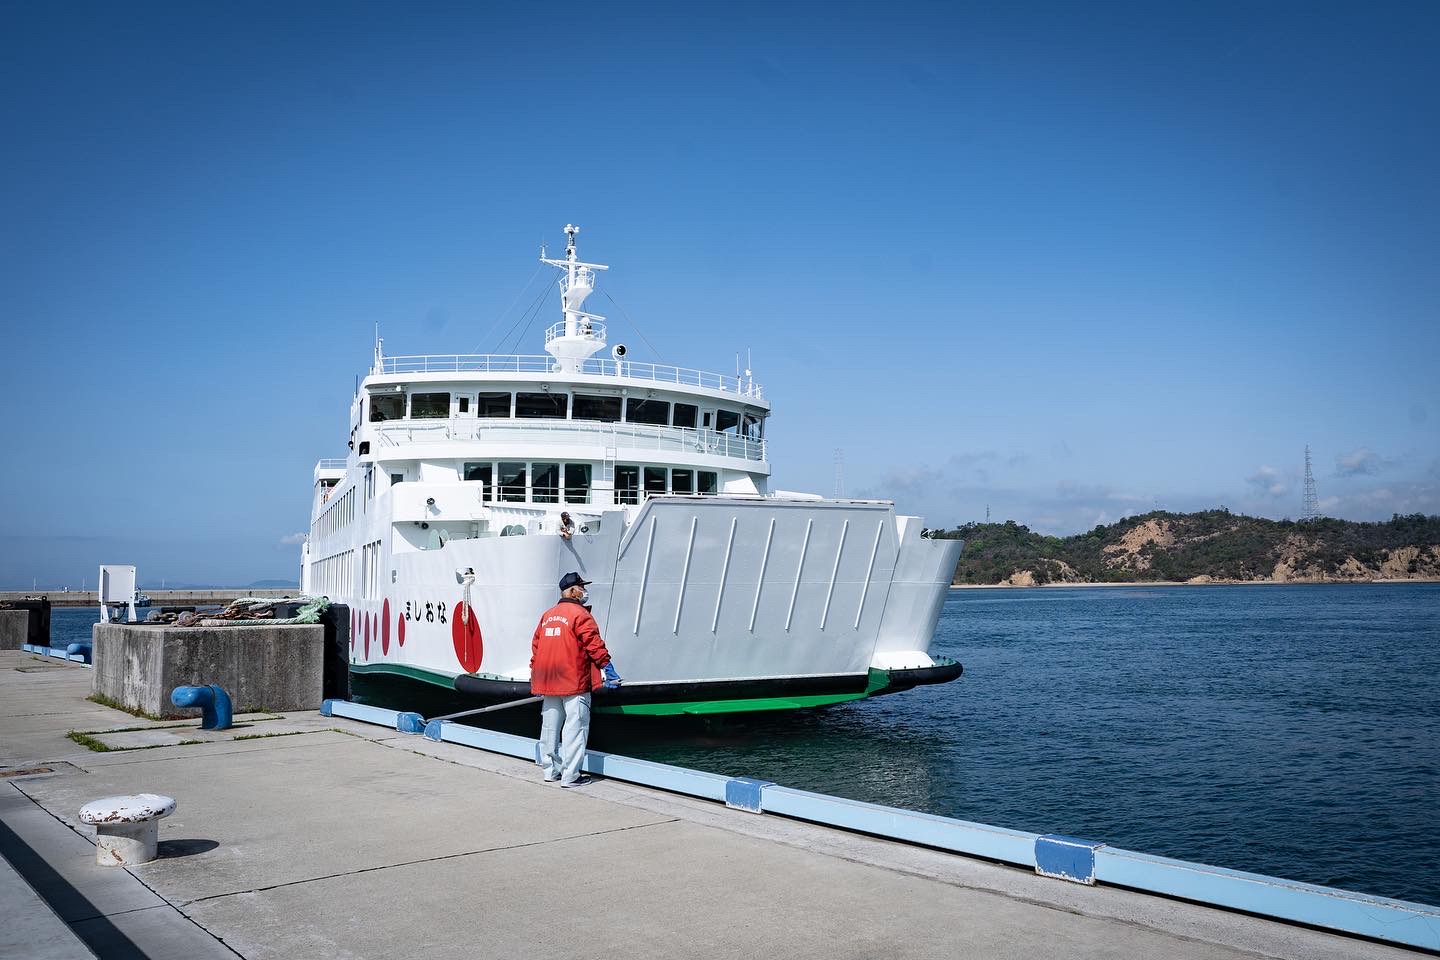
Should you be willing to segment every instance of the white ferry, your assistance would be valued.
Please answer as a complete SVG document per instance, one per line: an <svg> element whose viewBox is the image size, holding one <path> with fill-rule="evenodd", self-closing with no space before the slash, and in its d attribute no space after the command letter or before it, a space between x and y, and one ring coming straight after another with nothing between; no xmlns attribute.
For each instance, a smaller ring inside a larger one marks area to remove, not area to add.
<svg viewBox="0 0 1440 960"><path fill-rule="evenodd" d="M893 503L771 491L766 425L772 408L754 379L632 361L621 343L608 348L605 318L584 309L603 265L578 260L575 227L567 225L565 259L540 259L558 270L563 317L545 332L545 355L384 356L382 341L350 407L348 456L316 464L311 527L302 551L302 588L351 607L350 670L401 675L490 699L528 696L530 640L539 615L556 600L559 578L573 569L587 579L594 614L625 683L620 689L595 691L596 711L655 715L734 712L826 705L955 679L961 664L927 653L962 544L925 538L919 518L896 515Z"/></svg>

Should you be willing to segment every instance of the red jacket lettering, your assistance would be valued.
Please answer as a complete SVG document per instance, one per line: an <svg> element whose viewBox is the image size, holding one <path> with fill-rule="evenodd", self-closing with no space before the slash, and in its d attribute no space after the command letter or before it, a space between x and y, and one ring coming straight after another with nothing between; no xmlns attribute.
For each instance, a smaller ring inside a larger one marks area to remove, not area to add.
<svg viewBox="0 0 1440 960"><path fill-rule="evenodd" d="M593 669L603 668L611 659L594 618L579 601L565 597L542 615L532 638L531 683L532 695L567 696L590 692L594 687Z"/></svg>

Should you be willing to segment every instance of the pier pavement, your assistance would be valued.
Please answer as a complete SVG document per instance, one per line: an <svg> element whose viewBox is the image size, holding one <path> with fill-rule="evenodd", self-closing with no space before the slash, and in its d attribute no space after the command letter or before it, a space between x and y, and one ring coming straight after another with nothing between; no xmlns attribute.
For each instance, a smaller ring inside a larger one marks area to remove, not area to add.
<svg viewBox="0 0 1440 960"><path fill-rule="evenodd" d="M0 957L288 958L670 957L1105 958L1393 958L1416 955L1406 950L1114 888L1070 885L1013 868L605 780L571 791L541 782L532 763L311 712L244 716L227 732L199 732L197 722L148 722L89 702L90 670L6 650L0 659ZM108 794L157 791L178 799L178 810L161 825L160 859L128 868L96 866L91 830L76 820L80 805ZM95 753L66 738L68 730L84 731L110 750Z"/></svg>

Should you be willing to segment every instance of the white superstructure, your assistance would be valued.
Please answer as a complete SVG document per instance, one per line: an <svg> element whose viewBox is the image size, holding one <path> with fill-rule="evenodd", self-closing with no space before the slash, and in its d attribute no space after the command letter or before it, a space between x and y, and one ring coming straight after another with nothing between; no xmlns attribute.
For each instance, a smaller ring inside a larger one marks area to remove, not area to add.
<svg viewBox="0 0 1440 960"><path fill-rule="evenodd" d="M919 518L896 516L892 503L772 494L765 427L771 408L754 379L632 361L622 344L607 348L605 319L584 309L603 265L578 260L575 226L567 226L566 258L541 260L560 269L563 318L546 331L545 356L385 356L381 343L350 407L348 457L316 464L311 530L302 554L302 588L352 607L351 670L399 673L482 695L509 695L528 684L531 636L539 614L556 600L559 576L576 569L588 580L593 611L626 684L597 696L596 707L655 713L799 706L843 700L955 677L960 665L932 659L927 652L961 544L922 538Z"/></svg>

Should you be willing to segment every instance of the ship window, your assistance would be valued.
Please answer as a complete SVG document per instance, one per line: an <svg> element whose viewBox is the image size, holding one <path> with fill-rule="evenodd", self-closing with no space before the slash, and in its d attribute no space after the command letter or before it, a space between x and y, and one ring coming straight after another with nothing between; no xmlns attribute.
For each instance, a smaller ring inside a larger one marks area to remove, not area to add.
<svg viewBox="0 0 1440 960"><path fill-rule="evenodd" d="M717 473L708 471L700 471L698 475L699 483L698 492L705 495L712 495L717 493L718 483Z"/></svg>
<svg viewBox="0 0 1440 960"><path fill-rule="evenodd" d="M618 422L621 418L621 399L617 397L575 394L573 401L572 419L581 420L593 420L605 422Z"/></svg>
<svg viewBox="0 0 1440 960"><path fill-rule="evenodd" d="M565 493L564 498L567 503L578 504L588 504L590 500L591 474L591 465L587 463L566 463L565 468Z"/></svg>
<svg viewBox="0 0 1440 960"><path fill-rule="evenodd" d="M627 401L626 418L628 422L648 424L667 425L669 421L669 403L666 401L632 398Z"/></svg>
<svg viewBox="0 0 1440 960"><path fill-rule="evenodd" d="M524 502L526 493L526 464L515 462L501 462L498 469L499 475L498 499L503 502Z"/></svg>
<svg viewBox="0 0 1440 960"><path fill-rule="evenodd" d="M511 394L507 392L482 392L477 395L476 417L501 418L511 418Z"/></svg>
<svg viewBox="0 0 1440 960"><path fill-rule="evenodd" d="M763 436L761 419L754 415L746 414L743 419L742 428L742 434L751 440L759 440Z"/></svg>
<svg viewBox="0 0 1440 960"><path fill-rule="evenodd" d="M693 471L688 469L673 469L671 473L671 488L673 493L680 494L689 494L693 492Z"/></svg>
<svg viewBox="0 0 1440 960"><path fill-rule="evenodd" d="M615 485L617 504L638 504L639 475L639 468L635 466L617 465L615 469Z"/></svg>
<svg viewBox="0 0 1440 960"><path fill-rule="evenodd" d="M733 433L738 432L739 422L739 415L735 412L721 409L716 411L716 423L715 428L717 432L724 433L728 432Z"/></svg>
<svg viewBox="0 0 1440 960"><path fill-rule="evenodd" d="M696 405L676 402L673 408L673 426L689 428L696 428L698 409Z"/></svg>
<svg viewBox="0 0 1440 960"><path fill-rule="evenodd" d="M467 481L482 481L484 485L483 490L483 496L486 502L493 502L495 498L495 492L493 488L493 465L488 462L465 462L463 466L463 478Z"/></svg>
<svg viewBox="0 0 1440 960"><path fill-rule="evenodd" d="M470 398L467 396L458 397L458 413L469 413Z"/></svg>
<svg viewBox="0 0 1440 960"><path fill-rule="evenodd" d="M560 393L516 393L516 418L534 418L565 419L567 415L568 401L568 394Z"/></svg>
<svg viewBox="0 0 1440 960"><path fill-rule="evenodd" d="M657 493L665 493L667 489L667 470L663 467L654 467L646 466L644 470L644 489L647 495Z"/></svg>
<svg viewBox="0 0 1440 960"><path fill-rule="evenodd" d="M415 419L423 419L446 418L450 413L450 393L415 393L411 395L411 417Z"/></svg>
<svg viewBox="0 0 1440 960"><path fill-rule="evenodd" d="M403 473L398 474L390 474L391 485L395 485L404 482L405 478Z"/></svg>
<svg viewBox="0 0 1440 960"><path fill-rule="evenodd" d="M371 398L369 418L371 422L380 422L404 418L404 397L400 395L376 395Z"/></svg>
<svg viewBox="0 0 1440 960"><path fill-rule="evenodd" d="M559 499L559 463L533 463L533 501L539 503L556 503Z"/></svg>

